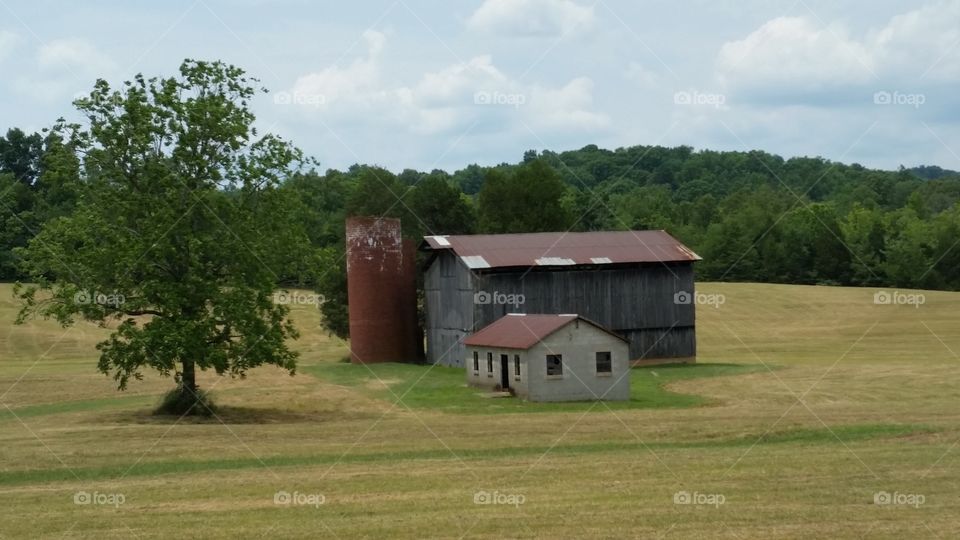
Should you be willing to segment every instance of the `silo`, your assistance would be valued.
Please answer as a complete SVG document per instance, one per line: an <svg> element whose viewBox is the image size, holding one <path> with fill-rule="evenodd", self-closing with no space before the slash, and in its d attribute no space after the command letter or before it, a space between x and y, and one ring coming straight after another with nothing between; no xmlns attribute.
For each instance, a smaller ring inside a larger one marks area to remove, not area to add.
<svg viewBox="0 0 960 540"><path fill-rule="evenodd" d="M346 223L346 236L349 324L351 347L351 359L353 363L408 362L417 361L417 331L415 265L415 252L413 244L402 239L400 219L377 217L350 217Z"/></svg>

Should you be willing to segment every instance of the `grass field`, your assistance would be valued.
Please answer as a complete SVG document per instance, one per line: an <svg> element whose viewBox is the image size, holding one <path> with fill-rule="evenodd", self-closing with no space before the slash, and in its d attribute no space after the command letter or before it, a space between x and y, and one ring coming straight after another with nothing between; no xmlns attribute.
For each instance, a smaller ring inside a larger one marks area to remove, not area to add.
<svg viewBox="0 0 960 540"><path fill-rule="evenodd" d="M926 292L922 306L875 305L869 289L737 284L699 284L698 291L724 295L723 305L698 307L698 366L635 368L631 375L633 399L627 403L534 404L482 397L464 386L462 370L404 365L355 366L342 363L347 345L320 330L317 310L299 307L294 314L304 336L295 345L303 353L297 376L261 367L242 380L205 375L201 382L221 406L216 418L178 420L151 416L151 408L173 382L151 374L122 394L97 370L95 344L107 331L84 322L66 330L46 320L13 327L15 305L8 285L0 285L0 538L355 538L504 538L960 538L960 336L960 293Z"/></svg>

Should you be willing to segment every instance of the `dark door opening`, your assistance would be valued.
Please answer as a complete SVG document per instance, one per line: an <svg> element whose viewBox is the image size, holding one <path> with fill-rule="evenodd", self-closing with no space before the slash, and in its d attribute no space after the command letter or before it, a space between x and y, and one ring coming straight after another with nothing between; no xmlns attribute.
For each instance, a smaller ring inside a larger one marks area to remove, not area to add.
<svg viewBox="0 0 960 540"><path fill-rule="evenodd" d="M502 354L500 358L501 376L501 388L505 390L509 389L509 358L507 354Z"/></svg>

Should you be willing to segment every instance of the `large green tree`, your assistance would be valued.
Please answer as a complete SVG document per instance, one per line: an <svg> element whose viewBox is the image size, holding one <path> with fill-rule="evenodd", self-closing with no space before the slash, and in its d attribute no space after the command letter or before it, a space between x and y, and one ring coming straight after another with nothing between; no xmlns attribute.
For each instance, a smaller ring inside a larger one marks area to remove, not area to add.
<svg viewBox="0 0 960 540"><path fill-rule="evenodd" d="M81 157L78 206L70 215L51 220L21 253L33 285L17 288L23 303L19 321L34 315L51 317L68 326L78 317L112 327L110 337L99 344L99 371L111 375L122 389L150 368L174 377L178 388L171 395L171 412L199 412L197 371L206 370L242 377L252 367L270 363L293 373L297 356L286 343L298 335L288 317L289 307L274 300L278 272L290 259L310 254L306 233L290 216L292 197L278 186L303 160L299 151L276 136L257 134L249 102L261 88L239 68L221 63L186 60L175 77L146 79L139 75L116 90L100 79L89 96L74 103L85 118L83 125L59 122L54 131L70 142Z"/></svg>

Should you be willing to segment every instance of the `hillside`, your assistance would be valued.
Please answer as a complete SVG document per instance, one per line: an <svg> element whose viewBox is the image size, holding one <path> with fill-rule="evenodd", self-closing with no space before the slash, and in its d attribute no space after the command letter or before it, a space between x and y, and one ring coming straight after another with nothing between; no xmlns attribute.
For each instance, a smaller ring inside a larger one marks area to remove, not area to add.
<svg viewBox="0 0 960 540"><path fill-rule="evenodd" d="M5 463L0 475L0 520L14 537L69 529L79 536L164 536L201 524L225 539L257 530L281 537L310 536L321 530L334 534L419 538L439 529L468 531L479 536L516 536L527 525L545 536L568 536L571 530L611 537L638 536L669 528L679 537L819 537L900 536L922 529L945 538L957 529L953 443L960 436L954 375L960 343L960 292L899 291L925 295L918 306L874 304L874 289L703 283L697 289L718 302L698 307L700 367L634 369L634 385L659 398L641 408L617 409L588 404L553 409L458 411L449 407L460 388L448 369L383 365L369 369L340 363L347 347L320 330L317 310L297 307L296 320L303 333L301 368L295 378L261 367L247 381L202 377L201 387L213 391L222 407L218 419L172 422L150 416L149 409L171 384L151 373L125 393L117 393L109 379L96 373L94 344L105 330L82 324L67 330L46 321L11 327L14 309L7 285L0 286L0 382L3 388L0 441ZM324 495L322 506L277 506L273 498L279 491ZM79 491L125 496L117 508L73 504ZM892 507L873 503L882 492L924 495L923 505ZM517 507L473 504L479 492L524 495ZM716 506L674 504L682 492L724 496ZM30 504L30 516L16 510Z"/></svg>

